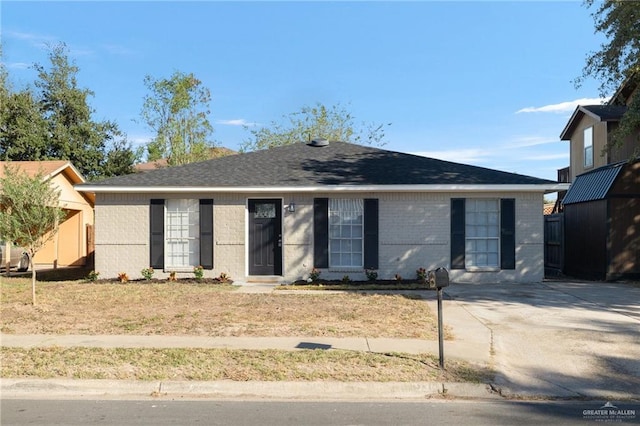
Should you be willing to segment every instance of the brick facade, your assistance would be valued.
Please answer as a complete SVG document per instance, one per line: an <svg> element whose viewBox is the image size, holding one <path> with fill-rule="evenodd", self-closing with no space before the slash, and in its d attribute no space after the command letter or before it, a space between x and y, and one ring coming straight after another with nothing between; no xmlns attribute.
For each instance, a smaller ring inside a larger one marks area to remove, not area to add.
<svg viewBox="0 0 640 426"><path fill-rule="evenodd" d="M459 282L540 282L543 277L543 193L369 193L331 193L240 194L224 193L162 194L126 194L96 193L95 218L95 268L102 278L111 278L124 271L133 279L141 277L141 270L149 265L149 203L151 198L214 198L214 270L205 271L205 276L214 277L223 272L240 281L247 279L247 200L251 198L280 198L285 206L292 202L297 206L294 213L283 211L283 283L306 278L313 266L313 201L315 197L338 198L379 198L379 279L390 279L399 274L407 279L414 278L416 269L422 267L429 269L450 266L450 212L451 198L516 198L516 269L487 272L450 271L451 280ZM355 280L366 279L362 270L341 270L325 269L321 277L339 279L346 275ZM156 277L161 278L168 276L168 271L156 271ZM193 276L188 271L177 276Z"/></svg>

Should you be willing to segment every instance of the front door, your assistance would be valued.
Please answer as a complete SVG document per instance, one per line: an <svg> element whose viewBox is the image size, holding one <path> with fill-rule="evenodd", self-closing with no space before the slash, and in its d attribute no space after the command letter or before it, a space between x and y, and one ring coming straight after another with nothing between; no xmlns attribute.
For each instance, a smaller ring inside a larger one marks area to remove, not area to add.
<svg viewBox="0 0 640 426"><path fill-rule="evenodd" d="M249 201L248 205L249 209L249 275L282 275L282 201L278 199L255 199Z"/></svg>

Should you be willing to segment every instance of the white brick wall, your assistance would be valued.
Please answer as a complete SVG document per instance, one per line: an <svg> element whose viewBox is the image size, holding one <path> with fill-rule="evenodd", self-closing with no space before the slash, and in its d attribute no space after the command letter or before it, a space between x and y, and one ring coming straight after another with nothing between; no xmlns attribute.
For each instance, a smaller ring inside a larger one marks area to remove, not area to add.
<svg viewBox="0 0 640 426"><path fill-rule="evenodd" d="M450 268L450 201L453 195L442 193L366 193L362 194L340 194L340 198L379 198L379 279L391 279L396 273L408 279L413 279L417 268L434 269L441 266ZM188 198L214 198L214 271L205 271L206 276L218 276L222 271L239 280L245 279L247 274L247 253L245 248L247 237L247 198L282 198L284 207L293 201L296 205L296 212L283 212L283 266L285 282L305 278L313 267L313 197L335 197L336 193L316 193L312 194L285 194L267 197L263 194L189 194ZM140 194L96 194L96 269L103 278L114 277L120 272L125 272L132 278L141 278L140 271L149 265L149 198L179 198L174 194L157 194L152 197ZM453 281L478 283L503 281L538 282L543 278L543 194L515 193L455 193L454 198L516 198L516 270L491 272L470 272L463 270L453 270L449 273ZM365 279L362 270L324 270L322 277L339 279L348 274L353 279ZM157 270L156 277L166 277L165 273Z"/></svg>

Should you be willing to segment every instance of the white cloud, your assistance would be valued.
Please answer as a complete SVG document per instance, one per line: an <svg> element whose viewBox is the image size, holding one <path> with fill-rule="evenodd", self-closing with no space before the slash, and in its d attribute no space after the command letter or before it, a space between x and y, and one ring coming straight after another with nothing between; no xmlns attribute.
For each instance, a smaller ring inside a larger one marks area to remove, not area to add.
<svg viewBox="0 0 640 426"><path fill-rule="evenodd" d="M217 120L216 123L219 124L233 126L249 126L249 127L258 125L258 123L250 122L248 122L244 119L232 119L228 120Z"/></svg>
<svg viewBox="0 0 640 426"><path fill-rule="evenodd" d="M541 161L553 160L560 159L569 159L570 157L569 153L567 152L568 153L546 154L530 156L523 157L522 160Z"/></svg>
<svg viewBox="0 0 640 426"><path fill-rule="evenodd" d="M547 105L539 107L529 107L523 108L517 111L516 110L516 114L523 113L535 113L539 112L550 113L567 113L573 112L578 105L588 105L601 104L607 101L609 98L582 98L576 100Z"/></svg>
<svg viewBox="0 0 640 426"><path fill-rule="evenodd" d="M522 148L541 145L545 144L556 143L560 140L557 136L519 136L514 138L508 142L504 144L504 147L509 149L516 148Z"/></svg>
<svg viewBox="0 0 640 426"><path fill-rule="evenodd" d="M30 33L15 31L8 30L3 33L4 37L11 38L26 41L32 45L41 48L47 47L49 45L57 42L56 38L51 36L34 33Z"/></svg>
<svg viewBox="0 0 640 426"><path fill-rule="evenodd" d="M63 42L54 36L39 34L8 30L3 32L3 36L7 38L11 38L27 42L33 46L42 49L48 50L51 47ZM68 44L66 44L71 56L85 56L94 54L94 51L89 49L74 47Z"/></svg>
<svg viewBox="0 0 640 426"><path fill-rule="evenodd" d="M15 62L13 63L9 63L5 64L7 68L12 69L17 69L21 70L28 69L32 66L32 64L21 62Z"/></svg>
<svg viewBox="0 0 640 426"><path fill-rule="evenodd" d="M133 50L125 46L118 45L114 44L105 44L101 46L108 52L115 55L131 55L135 53Z"/></svg>

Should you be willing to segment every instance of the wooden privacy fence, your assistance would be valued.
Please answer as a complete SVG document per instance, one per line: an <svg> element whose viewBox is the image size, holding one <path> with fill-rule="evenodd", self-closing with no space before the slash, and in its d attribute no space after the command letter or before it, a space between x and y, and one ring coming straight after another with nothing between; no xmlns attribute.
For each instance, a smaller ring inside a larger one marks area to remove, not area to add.
<svg viewBox="0 0 640 426"><path fill-rule="evenodd" d="M544 216L544 260L545 276L553 276L562 275L564 268L564 213L558 213Z"/></svg>

